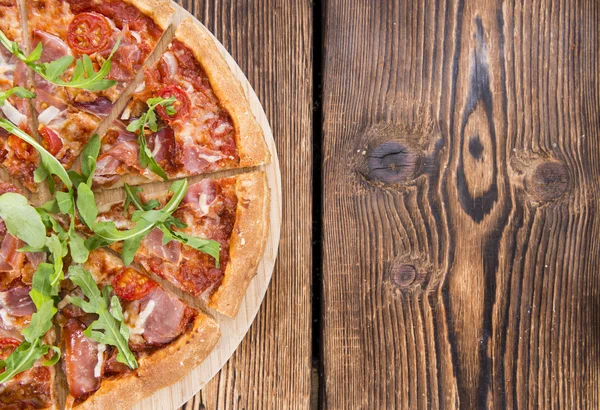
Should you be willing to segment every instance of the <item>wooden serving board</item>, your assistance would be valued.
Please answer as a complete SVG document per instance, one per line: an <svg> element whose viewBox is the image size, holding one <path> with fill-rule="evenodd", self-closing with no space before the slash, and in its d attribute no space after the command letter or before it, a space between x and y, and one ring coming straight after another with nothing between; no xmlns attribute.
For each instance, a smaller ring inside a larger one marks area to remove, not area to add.
<svg viewBox="0 0 600 410"><path fill-rule="evenodd" d="M271 164L256 169L262 169L266 172L271 193L270 229L263 259L259 265L256 277L251 282L236 318L231 319L209 309L205 309L216 319L220 326L221 338L211 353L201 365L192 371L181 381L156 393L152 396L136 404L132 409L139 410L158 410L177 409L195 395L225 364L240 344L257 314L272 276L279 243L282 208L281 189L281 179L278 158L272 132L264 111L259 100L242 71L231 56L217 39L212 37L234 74L241 84L250 104L251 109L262 128L272 156ZM177 11L170 28L147 63L151 63L157 59L173 37L175 28L186 18L192 15L173 2ZM99 203L110 203L124 200L123 191L119 189L100 193L97 197ZM144 185L144 192L164 192L171 183L167 182ZM123 93L116 106L124 107L132 90L130 89ZM241 173L224 171L209 176L216 178ZM101 134L111 122L113 118L107 118L97 131ZM188 179L191 185L204 177L194 177ZM121 112L117 107L115 113Z"/></svg>

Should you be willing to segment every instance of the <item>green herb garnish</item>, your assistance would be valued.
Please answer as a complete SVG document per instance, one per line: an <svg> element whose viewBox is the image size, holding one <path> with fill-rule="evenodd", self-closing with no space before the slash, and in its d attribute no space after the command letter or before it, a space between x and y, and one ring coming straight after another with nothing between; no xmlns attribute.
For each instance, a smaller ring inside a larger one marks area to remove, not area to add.
<svg viewBox="0 0 600 410"><path fill-rule="evenodd" d="M84 332L87 337L100 343L111 345L118 348L117 361L126 364L129 368L136 369L138 364L128 345L129 334L129 330L124 321L122 309L118 297L114 295L110 297L112 290L112 286L106 286L100 291L95 281L89 272L78 266L71 266L69 269L69 277L73 283L80 288L89 301L74 297L70 298L71 303L81 308L87 313L98 314L98 319L91 324Z"/></svg>
<svg viewBox="0 0 600 410"><path fill-rule="evenodd" d="M161 177L165 180L169 178L154 158L147 144L145 136L145 128L148 127L153 133L158 131L156 111L156 107L161 106L165 107L165 110L168 115L173 115L177 112L173 105L177 100L173 97L168 98L156 97L147 100L148 110L138 119L133 121L127 126L127 130L131 132L137 133L138 137L139 153L139 161L142 168L147 168Z"/></svg>
<svg viewBox="0 0 600 410"><path fill-rule="evenodd" d="M39 61L42 55L43 49L42 43L39 43L35 49L28 55L20 48L19 44L8 39L4 33L0 30L0 43L18 59L24 63L31 69L47 81L60 86L83 89L91 91L98 91L105 90L117 84L117 81L106 79L112 68L112 58L120 44L120 38L116 43L109 56L103 63L99 70L95 71L91 60L89 56L85 55L80 59L75 62L75 68L69 81L62 80L61 77L72 64L74 60L74 56L64 56L52 62L44 63Z"/></svg>

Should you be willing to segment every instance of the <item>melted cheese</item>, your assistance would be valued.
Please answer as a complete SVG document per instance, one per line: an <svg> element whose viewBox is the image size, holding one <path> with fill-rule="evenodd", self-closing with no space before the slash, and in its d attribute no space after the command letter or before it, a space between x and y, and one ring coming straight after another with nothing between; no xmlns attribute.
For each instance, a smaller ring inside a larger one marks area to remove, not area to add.
<svg viewBox="0 0 600 410"><path fill-rule="evenodd" d="M200 209L203 214L204 215L208 214L209 210L209 207L207 203L207 195L204 193L202 193L199 198L199 207Z"/></svg>
<svg viewBox="0 0 600 410"><path fill-rule="evenodd" d="M99 344L98 347L97 360L98 360L96 365L94 369L94 377L98 378L101 376L102 366L102 365L104 361L104 353L106 350L106 345L104 344Z"/></svg>
<svg viewBox="0 0 600 410"><path fill-rule="evenodd" d="M145 323L150 315L151 315L157 303L153 300L150 300L144 309L139 315L133 328L130 329L130 333L133 335L141 335L144 333L144 329Z"/></svg>

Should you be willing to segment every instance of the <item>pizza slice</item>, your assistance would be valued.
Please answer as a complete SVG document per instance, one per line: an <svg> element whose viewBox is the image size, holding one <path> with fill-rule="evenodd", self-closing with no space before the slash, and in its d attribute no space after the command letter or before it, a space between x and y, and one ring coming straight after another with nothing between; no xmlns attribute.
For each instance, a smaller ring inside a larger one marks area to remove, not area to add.
<svg viewBox="0 0 600 410"><path fill-rule="evenodd" d="M127 183L131 185L160 180L160 176L146 167L141 167L139 131L130 132L126 129L132 120L138 120L149 108L148 102L155 98L176 99L171 106L171 112L163 105L157 105L158 122L156 129L143 131L146 147L142 147L142 155L152 156L169 179L186 177L219 170L256 166L270 162L270 155L265 142L262 130L251 111L243 91L217 47L209 32L191 19L187 19L176 30L175 38L159 60L151 68L144 70L144 81L138 88L119 119L105 135L94 182L98 187L117 187Z"/></svg>
<svg viewBox="0 0 600 410"><path fill-rule="evenodd" d="M38 155L31 147L0 127L0 164L8 171L10 175L21 181L25 187L32 191L36 191L37 186L34 182L33 174L38 162ZM0 47L0 92L5 93L15 87L27 87L26 66L19 61L3 47ZM16 0L8 0L0 2L0 29L10 41L15 41L22 44L23 40L18 8ZM30 115L29 103L14 93L2 104L0 116L9 120L26 132L31 134L28 119Z"/></svg>
<svg viewBox="0 0 600 410"><path fill-rule="evenodd" d="M34 102L38 125L38 131L43 140L45 147L67 167L71 165L103 118L109 114L115 102L126 86L132 82L136 74L154 48L170 22L174 10L168 0L84 0L26 0L30 36L32 47L42 44L41 62L55 61L66 56L73 56L75 61L80 59L89 63L97 73L108 58L113 63L106 79L113 80L117 84L105 90L91 90L87 88L59 86L47 81L38 74L34 75L34 86L37 96ZM60 78L67 82L78 69L73 62Z"/></svg>
<svg viewBox="0 0 600 410"><path fill-rule="evenodd" d="M87 336L86 328L96 329L92 323L100 319L99 315L92 313L82 303L76 303L75 297L92 304L95 297L88 295L89 291L76 286L72 271L64 287L62 300L59 304L58 322L62 328L63 366L68 384L67 409L116 409L125 408L162 388L178 381L205 359L221 336L216 321L204 313L189 306L133 267L124 267L122 261L108 250L93 251L82 269L91 274L90 278L109 300L115 295L123 311L116 316L121 316L127 330L120 329L122 335L127 332L129 353L137 368L130 368L120 355L120 351L110 344L102 344ZM114 301L110 301L110 311L115 312Z"/></svg>
<svg viewBox="0 0 600 410"><path fill-rule="evenodd" d="M23 247L24 243L7 232L5 223L0 219L0 360L6 360L24 340L23 331L30 324L32 315L36 312L36 308L29 294L31 288L33 274L39 264L45 261L46 253L30 253L18 252L19 248ZM29 369L16 375L9 380L0 384L0 408L17 410L30 409L45 409L56 408L55 371L54 366L45 366L41 363L50 357L42 357ZM9 192L19 192L13 185L0 182L0 195ZM44 337L44 344L53 345L56 338L55 332L52 328ZM0 374L5 370L1 369Z"/></svg>
<svg viewBox="0 0 600 410"><path fill-rule="evenodd" d="M264 172L256 172L223 179L205 179L189 186L187 194L173 215L187 227L173 229L190 237L214 240L220 244L219 263L212 256L174 239L164 245L163 240L164 232L155 227L143 240L133 259L148 271L165 279L184 291L207 302L210 307L230 317L236 315L247 288L256 271L263 254L268 234L269 218L269 190ZM131 229L134 225L130 218L136 207L130 205L125 213L122 203L109 206L100 213L99 221L112 221L121 229ZM157 200L162 207L170 198L171 194L143 196L142 201Z"/></svg>

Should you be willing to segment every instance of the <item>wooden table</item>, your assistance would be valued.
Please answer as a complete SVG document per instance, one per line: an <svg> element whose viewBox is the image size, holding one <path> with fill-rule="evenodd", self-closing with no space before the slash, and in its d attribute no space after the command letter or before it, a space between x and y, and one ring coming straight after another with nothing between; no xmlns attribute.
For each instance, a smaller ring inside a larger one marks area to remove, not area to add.
<svg viewBox="0 0 600 410"><path fill-rule="evenodd" d="M600 167L600 3L596 0L511 1L477 0L436 1L432 0L195 0L179 2L210 28L239 63L263 103L273 129L280 157L284 197L280 254L271 285L259 315L242 345L222 371L183 409L430 408L544 408L569 409L598 408L600 345L598 203Z"/></svg>

